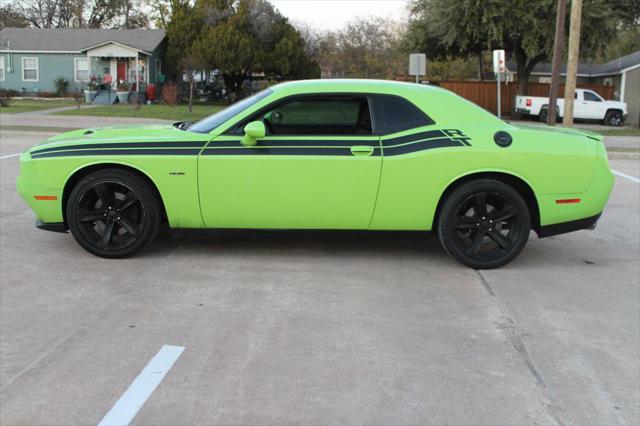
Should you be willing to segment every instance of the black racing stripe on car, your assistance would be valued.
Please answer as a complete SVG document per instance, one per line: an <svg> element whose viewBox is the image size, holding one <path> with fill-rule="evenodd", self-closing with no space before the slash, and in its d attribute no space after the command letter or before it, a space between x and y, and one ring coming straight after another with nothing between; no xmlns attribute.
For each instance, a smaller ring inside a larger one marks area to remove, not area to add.
<svg viewBox="0 0 640 426"><path fill-rule="evenodd" d="M199 155L200 149L150 149L93 149L77 150L61 151L41 153L40 154L32 153L31 156L33 159L42 158L58 157L79 156L83 156L118 155Z"/></svg>
<svg viewBox="0 0 640 426"><path fill-rule="evenodd" d="M388 147L386 146L396 145L404 143L415 142L433 138L440 138L446 135L442 130L431 130L433 131L422 132L394 138L387 139L383 139L382 142L383 146Z"/></svg>
<svg viewBox="0 0 640 426"><path fill-rule="evenodd" d="M32 150L31 154L37 154L56 151L79 150L105 148L161 148L165 147L176 148L202 148L208 141L182 141L169 141L167 142L133 142L111 143L85 143L73 145L69 145Z"/></svg>
<svg viewBox="0 0 640 426"><path fill-rule="evenodd" d="M242 147L240 148L213 148L204 150L202 155L298 155L321 156L351 156L352 154L349 147L329 147L325 148L315 147L300 147L296 148L284 147L280 148L276 147ZM374 150L373 156L380 156L379 149Z"/></svg>
<svg viewBox="0 0 640 426"><path fill-rule="evenodd" d="M438 139L434 139L411 144L392 147L387 147L383 149L383 154L385 157L405 154L437 148L465 146L464 144L456 140L445 138Z"/></svg>
<svg viewBox="0 0 640 426"><path fill-rule="evenodd" d="M257 147L339 147L366 146L379 147L378 141L372 140L357 140L353 141L345 140L258 140L256 146ZM207 149L212 148L239 147L243 147L239 139L231 141L227 140L228 141L215 141L208 145Z"/></svg>

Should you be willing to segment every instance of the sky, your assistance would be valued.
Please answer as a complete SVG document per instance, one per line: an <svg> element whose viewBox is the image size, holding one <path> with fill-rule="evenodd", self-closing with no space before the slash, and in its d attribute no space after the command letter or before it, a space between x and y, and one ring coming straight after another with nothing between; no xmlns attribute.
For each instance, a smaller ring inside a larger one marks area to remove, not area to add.
<svg viewBox="0 0 640 426"><path fill-rule="evenodd" d="M280 12L294 23L301 23L320 30L335 30L357 17L372 16L381 17L399 20L407 15L407 7L410 0L269 0Z"/></svg>

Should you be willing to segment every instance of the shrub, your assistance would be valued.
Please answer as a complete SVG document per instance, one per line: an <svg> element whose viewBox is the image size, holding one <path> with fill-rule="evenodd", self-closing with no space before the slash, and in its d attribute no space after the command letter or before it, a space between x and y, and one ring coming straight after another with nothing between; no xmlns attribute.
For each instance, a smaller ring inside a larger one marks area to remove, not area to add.
<svg viewBox="0 0 640 426"><path fill-rule="evenodd" d="M170 82L163 85L162 90L162 97L164 102L173 108L178 102L178 96L177 87L175 83Z"/></svg>
<svg viewBox="0 0 640 426"><path fill-rule="evenodd" d="M66 93L67 92L68 84L69 84L67 80L64 76L58 76L54 81L54 85L56 90L56 94L58 95L62 95Z"/></svg>
<svg viewBox="0 0 640 426"><path fill-rule="evenodd" d="M130 86L129 82L125 81L122 81L117 83L117 91L126 92L130 90Z"/></svg>
<svg viewBox="0 0 640 426"><path fill-rule="evenodd" d="M14 97L18 95L18 92L14 90L6 89L1 89L0 87L0 107L9 107L12 102Z"/></svg>
<svg viewBox="0 0 640 426"><path fill-rule="evenodd" d="M57 92L44 91L40 91L35 94L37 97L46 98L55 98L61 95Z"/></svg>

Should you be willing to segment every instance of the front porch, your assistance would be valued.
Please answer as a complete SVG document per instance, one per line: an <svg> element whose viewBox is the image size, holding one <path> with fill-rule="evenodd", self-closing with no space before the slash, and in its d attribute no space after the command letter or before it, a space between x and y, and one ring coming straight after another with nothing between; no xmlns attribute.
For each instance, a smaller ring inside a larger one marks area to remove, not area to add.
<svg viewBox="0 0 640 426"><path fill-rule="evenodd" d="M111 104L117 102L126 103L130 101L134 102L139 101L144 102L144 96L149 80L149 69L151 54L141 51L113 42L91 48L86 51L90 81L90 85L97 93L93 102L101 104ZM129 97L130 93L135 95Z"/></svg>

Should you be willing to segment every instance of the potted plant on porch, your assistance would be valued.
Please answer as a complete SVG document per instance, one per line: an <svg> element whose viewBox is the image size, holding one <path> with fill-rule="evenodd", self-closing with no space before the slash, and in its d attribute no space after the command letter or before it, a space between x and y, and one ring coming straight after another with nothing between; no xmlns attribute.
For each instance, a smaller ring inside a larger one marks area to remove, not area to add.
<svg viewBox="0 0 640 426"><path fill-rule="evenodd" d="M85 101L87 103L91 103L95 98L97 94L98 86L97 81L97 77L95 76L91 76L86 89L84 89Z"/></svg>
<svg viewBox="0 0 640 426"><path fill-rule="evenodd" d="M126 81L119 81L116 88L117 92L117 95L119 103L123 103L124 104L128 103L129 93L129 91L130 87L128 82Z"/></svg>

